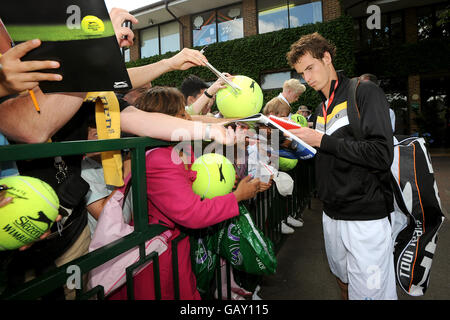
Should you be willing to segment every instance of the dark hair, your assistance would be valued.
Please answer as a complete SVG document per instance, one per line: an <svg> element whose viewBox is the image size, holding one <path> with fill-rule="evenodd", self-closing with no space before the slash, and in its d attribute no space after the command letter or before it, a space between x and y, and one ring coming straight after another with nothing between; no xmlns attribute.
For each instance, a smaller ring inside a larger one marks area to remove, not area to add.
<svg viewBox="0 0 450 320"><path fill-rule="evenodd" d="M324 56L324 52L329 52L333 61L336 51L336 47L322 36L316 32L314 33L302 36L299 40L292 44L289 51L286 56L288 63L292 68L296 64L301 57L308 53L310 53L313 57L317 59L322 59Z"/></svg>
<svg viewBox="0 0 450 320"><path fill-rule="evenodd" d="M180 90L183 94L186 99L190 96L194 97L201 93L201 90L209 88L205 81L204 81L200 78L194 75L190 75L186 78L185 78L181 85Z"/></svg>
<svg viewBox="0 0 450 320"><path fill-rule="evenodd" d="M126 101L132 105L134 105L139 97L147 92L148 89L152 87L151 82L148 83L138 88L133 88L126 93L123 98Z"/></svg>
<svg viewBox="0 0 450 320"><path fill-rule="evenodd" d="M176 88L170 87L156 86L149 89L136 100L136 108L148 112L157 112L175 116L181 112L185 107L185 99L181 92Z"/></svg>
<svg viewBox="0 0 450 320"><path fill-rule="evenodd" d="M370 81L376 84L377 85L379 85L379 81L375 75L368 73L362 75L358 78L363 81L366 80Z"/></svg>

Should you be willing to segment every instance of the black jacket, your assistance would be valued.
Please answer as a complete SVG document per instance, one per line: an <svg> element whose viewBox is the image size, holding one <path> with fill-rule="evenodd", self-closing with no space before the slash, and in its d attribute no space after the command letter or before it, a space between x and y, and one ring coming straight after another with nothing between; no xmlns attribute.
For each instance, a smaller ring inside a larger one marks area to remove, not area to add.
<svg viewBox="0 0 450 320"><path fill-rule="evenodd" d="M392 130L389 115L389 107L382 89L369 81L361 82L357 92L357 103L360 113L362 139L357 140L349 123L347 112L347 106L349 79L342 74L338 72L338 83L332 103L329 107L327 114L327 124L324 123L322 103L319 107L315 124L315 129L320 132L325 133L316 157L316 180L318 195L324 204L324 212L332 218L342 220L373 220L386 217L392 211L392 192L390 184L390 167L393 160L393 141ZM331 90L335 89L335 80L331 84ZM327 100L320 91L322 99Z"/></svg>

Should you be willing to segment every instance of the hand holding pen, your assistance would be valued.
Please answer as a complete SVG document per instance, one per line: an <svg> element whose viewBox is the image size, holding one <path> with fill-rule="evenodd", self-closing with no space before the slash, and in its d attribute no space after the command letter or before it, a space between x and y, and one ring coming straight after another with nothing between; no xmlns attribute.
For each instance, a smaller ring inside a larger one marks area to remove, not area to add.
<svg viewBox="0 0 450 320"><path fill-rule="evenodd" d="M40 46L42 42L38 39L30 40L15 46L1 19L0 20L0 97L28 90L33 103L37 112L40 113L40 109L36 98L32 89L39 85L39 81L62 81L62 76L58 74L35 72L39 70L59 68L59 63L55 61L21 61L21 58L30 51Z"/></svg>
<svg viewBox="0 0 450 320"><path fill-rule="evenodd" d="M0 58L0 92L2 96L16 93L32 89L38 85L40 81L62 81L62 75L57 74L38 72L37 71L44 69L52 69L59 68L59 63L55 61L21 61L20 59L27 53L37 47L41 44L40 40L35 39L24 42L6 51Z"/></svg>
<svg viewBox="0 0 450 320"><path fill-rule="evenodd" d="M227 84L231 87L234 93L237 94L238 92L238 90L242 90L238 85L233 82L232 82L229 80L227 78L224 74L220 72L209 63L210 62L204 61L206 66L207 67L215 74L220 78ZM202 53L202 55L207 47L206 45L205 47L200 50L200 53Z"/></svg>

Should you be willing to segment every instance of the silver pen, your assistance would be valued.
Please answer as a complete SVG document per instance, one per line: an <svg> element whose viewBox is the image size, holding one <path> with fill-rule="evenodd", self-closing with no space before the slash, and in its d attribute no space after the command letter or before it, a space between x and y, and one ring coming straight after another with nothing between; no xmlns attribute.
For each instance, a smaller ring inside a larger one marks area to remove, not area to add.
<svg viewBox="0 0 450 320"><path fill-rule="evenodd" d="M207 67L215 74L219 77L226 83L231 87L235 94L239 94L237 90L242 90L238 85L230 81L220 72L215 68L208 62L204 61ZM200 50L200 54L201 52L203 54L205 49L208 47L206 46Z"/></svg>

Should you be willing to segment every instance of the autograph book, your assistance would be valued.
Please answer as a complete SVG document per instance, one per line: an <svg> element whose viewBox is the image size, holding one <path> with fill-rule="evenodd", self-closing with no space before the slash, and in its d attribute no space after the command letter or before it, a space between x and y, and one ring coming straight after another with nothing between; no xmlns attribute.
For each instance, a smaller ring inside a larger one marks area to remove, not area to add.
<svg viewBox="0 0 450 320"><path fill-rule="evenodd" d="M290 132L291 129L301 128L300 124L274 116L266 116L260 113L244 118L238 119L234 119L229 122L225 123L225 126L234 125L240 125L250 129L254 129L258 133L260 129L279 129L279 140L281 144L285 139L289 139L297 143L296 153L299 158L303 160L309 159L315 156L317 150L305 142L295 135Z"/></svg>

